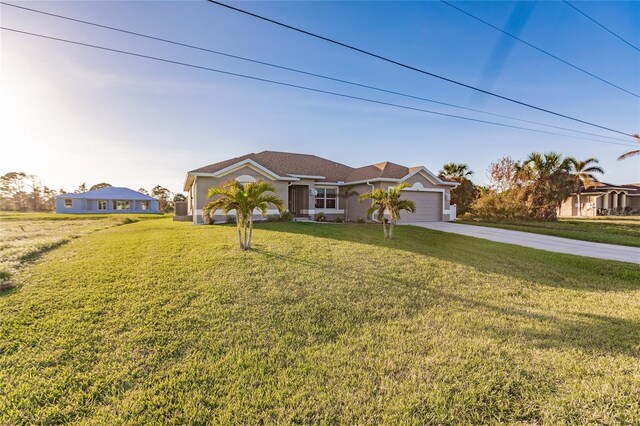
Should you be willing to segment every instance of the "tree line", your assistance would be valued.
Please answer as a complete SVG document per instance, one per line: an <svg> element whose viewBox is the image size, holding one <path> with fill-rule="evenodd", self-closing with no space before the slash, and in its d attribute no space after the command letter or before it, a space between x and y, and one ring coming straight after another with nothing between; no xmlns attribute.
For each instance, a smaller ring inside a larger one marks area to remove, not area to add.
<svg viewBox="0 0 640 426"><path fill-rule="evenodd" d="M488 170L490 180L487 186L474 185L469 178L474 174L466 164L447 163L440 172L441 177L460 182L459 186L451 191L451 204L456 204L460 215L500 220L518 219L552 221L557 219L558 208L571 194L578 193L598 181L596 175L604 173L596 158L589 158L582 161L553 152L542 153L532 152L524 160L516 161L509 157L504 157L491 164Z"/></svg>
<svg viewBox="0 0 640 426"><path fill-rule="evenodd" d="M42 184L40 178L36 175L23 172L10 172L0 176L0 210L6 211L35 212L46 212L55 210L55 196L71 193L63 189L54 189ZM173 211L175 202L180 201L185 201L185 196L180 193L175 194L159 184L150 189L140 188L139 192L156 198L159 202L160 211L166 213ZM102 182L88 187L85 183L81 183L72 193L77 194L112 186L110 183Z"/></svg>

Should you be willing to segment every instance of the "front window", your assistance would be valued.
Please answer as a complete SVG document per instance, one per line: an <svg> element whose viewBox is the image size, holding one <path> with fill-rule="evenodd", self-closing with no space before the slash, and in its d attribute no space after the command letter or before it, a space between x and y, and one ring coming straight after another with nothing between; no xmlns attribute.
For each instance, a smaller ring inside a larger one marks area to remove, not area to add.
<svg viewBox="0 0 640 426"><path fill-rule="evenodd" d="M316 188L317 192L315 199L315 208L324 209L333 209L337 208L337 188Z"/></svg>
<svg viewBox="0 0 640 426"><path fill-rule="evenodd" d="M72 208L72 199L66 199L65 198L64 203L65 208Z"/></svg>
<svg viewBox="0 0 640 426"><path fill-rule="evenodd" d="M130 210L130 201L116 200L117 201L113 201L113 210Z"/></svg>
<svg viewBox="0 0 640 426"><path fill-rule="evenodd" d="M99 200L97 203L97 209L100 210L107 210L107 201L105 200Z"/></svg>
<svg viewBox="0 0 640 426"><path fill-rule="evenodd" d="M150 202L148 201L141 201L141 210L148 210L150 205Z"/></svg>

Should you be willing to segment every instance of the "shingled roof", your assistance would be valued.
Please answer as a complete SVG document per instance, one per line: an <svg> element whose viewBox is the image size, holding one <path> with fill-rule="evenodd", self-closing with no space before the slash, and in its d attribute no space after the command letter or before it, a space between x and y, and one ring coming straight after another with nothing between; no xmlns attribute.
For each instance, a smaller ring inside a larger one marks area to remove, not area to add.
<svg viewBox="0 0 640 426"><path fill-rule="evenodd" d="M263 151L258 153L252 153L206 166L193 170L188 173L214 173L245 160L249 159L272 171L280 176L293 176L297 175L314 176L323 176L326 182L353 182L379 178L401 179L421 167L408 167L389 162L384 162L357 168L352 167L313 155L273 151ZM443 179L443 181L452 182L448 180Z"/></svg>
<svg viewBox="0 0 640 426"><path fill-rule="evenodd" d="M257 153L252 153L206 166L192 171L198 173L213 173L244 160L250 159L281 176L293 175L324 176L328 182L342 181L354 168L313 155L271 151L265 151Z"/></svg>

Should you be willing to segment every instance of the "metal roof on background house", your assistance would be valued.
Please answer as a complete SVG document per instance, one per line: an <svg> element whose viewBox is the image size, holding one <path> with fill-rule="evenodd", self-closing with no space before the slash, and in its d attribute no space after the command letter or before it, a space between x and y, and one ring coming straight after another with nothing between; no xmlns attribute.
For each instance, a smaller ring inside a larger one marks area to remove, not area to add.
<svg viewBox="0 0 640 426"><path fill-rule="evenodd" d="M188 173L214 173L245 160L249 159L272 171L280 176L295 176L299 175L312 176L323 176L326 182L353 182L377 178L400 179L421 167L408 167L389 162L384 162L357 168L352 167L313 155L272 151L264 151L257 153L253 153L216 163L193 170ZM443 178L442 180L446 182L452 182Z"/></svg>
<svg viewBox="0 0 640 426"><path fill-rule="evenodd" d="M55 198L72 198L81 199L104 200L155 200L155 198L141 193L125 187L107 187L76 194L65 194L59 195Z"/></svg>

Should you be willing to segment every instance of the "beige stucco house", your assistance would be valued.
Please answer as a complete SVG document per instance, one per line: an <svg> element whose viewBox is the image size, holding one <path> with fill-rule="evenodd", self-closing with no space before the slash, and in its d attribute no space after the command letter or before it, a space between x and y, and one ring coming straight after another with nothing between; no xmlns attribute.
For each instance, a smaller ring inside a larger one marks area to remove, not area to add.
<svg viewBox="0 0 640 426"><path fill-rule="evenodd" d="M340 197L340 189L350 184L360 194L379 188L387 188L406 181L411 186L405 190L403 196L416 202L416 212L412 214L403 211L400 222L421 221L448 221L456 219L455 205L450 205L450 189L457 187L457 183L441 179L423 166L409 167L386 162L355 168L313 155L270 151L265 151L258 153L252 153L188 171L183 188L187 193L187 213L196 224L203 223L202 209L209 200L207 196L208 189L234 179L244 183L261 179L270 182L276 187L277 193L294 216L313 219L317 213L324 213L329 221L339 217L354 221L359 217L367 219L368 202L359 202L358 196ZM219 211L214 221L222 221L226 218ZM278 214L274 208L269 214Z"/></svg>
<svg viewBox="0 0 640 426"><path fill-rule="evenodd" d="M580 200L578 200L578 194L573 194L562 203L559 210L559 216L564 217L573 217L582 216L586 217L609 214L618 211L632 210L633 211L640 210L640 184L615 185L602 182L595 182L589 188L581 190Z"/></svg>

